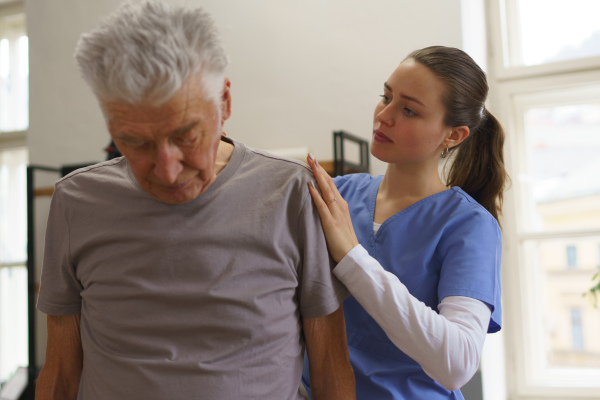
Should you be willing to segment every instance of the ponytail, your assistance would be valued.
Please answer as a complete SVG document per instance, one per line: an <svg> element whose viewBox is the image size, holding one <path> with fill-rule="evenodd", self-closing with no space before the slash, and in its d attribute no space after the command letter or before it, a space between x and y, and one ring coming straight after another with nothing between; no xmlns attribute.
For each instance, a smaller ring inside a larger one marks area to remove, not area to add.
<svg viewBox="0 0 600 400"><path fill-rule="evenodd" d="M503 157L504 132L499 122L488 110L484 108L482 120L480 124L465 141L455 148L456 153L448 173L447 182L448 186L458 186L468 194L487 210L498 220L502 212L503 192L508 177L505 169Z"/></svg>
<svg viewBox="0 0 600 400"><path fill-rule="evenodd" d="M441 46L431 46L411 53L406 59L412 59L427 67L447 84L442 99L446 112L444 119L445 126L452 127L468 126L471 134L459 145L450 150L453 154L453 162L449 169L446 181L447 185L460 187L494 216L498 220L502 212L503 193L508 176L505 170L503 156L504 132L498 120L484 108L489 88L485 73L468 54L459 49Z"/></svg>

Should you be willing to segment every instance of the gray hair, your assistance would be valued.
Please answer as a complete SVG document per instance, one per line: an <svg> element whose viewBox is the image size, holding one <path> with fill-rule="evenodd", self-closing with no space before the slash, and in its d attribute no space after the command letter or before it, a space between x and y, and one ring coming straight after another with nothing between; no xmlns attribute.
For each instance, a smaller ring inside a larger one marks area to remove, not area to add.
<svg viewBox="0 0 600 400"><path fill-rule="evenodd" d="M205 85L205 95L215 100L220 93L228 60L211 17L200 8L187 8L169 5L159 0L149 0L135 3L129 1L120 6L114 13L103 20L99 28L80 37L75 54L83 79L88 83L100 101L122 101L132 104L144 101L159 105L169 100L191 76L199 75Z"/></svg>

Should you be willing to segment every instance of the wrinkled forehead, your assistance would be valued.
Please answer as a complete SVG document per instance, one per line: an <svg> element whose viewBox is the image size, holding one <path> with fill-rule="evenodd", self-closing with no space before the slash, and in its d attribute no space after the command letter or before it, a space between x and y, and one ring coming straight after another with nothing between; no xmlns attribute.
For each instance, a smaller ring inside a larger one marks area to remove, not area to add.
<svg viewBox="0 0 600 400"><path fill-rule="evenodd" d="M161 105L157 106L151 103L140 103L132 104L120 102L105 102L103 106L104 114L109 132L114 136L121 137L143 135L159 136L166 135L171 135L189 125L201 127L211 126L218 123L220 115L220 108L213 99L206 100L199 92L198 87L189 87L185 86L172 99Z"/></svg>
<svg viewBox="0 0 600 400"><path fill-rule="evenodd" d="M208 77L197 75L184 82L176 93L165 101L158 101L150 96L134 103L116 99L98 99L102 111L107 122L119 120L153 120L157 121L172 118L182 113L208 112L212 109L217 109L221 101L221 96L224 82L222 78L212 76Z"/></svg>
<svg viewBox="0 0 600 400"><path fill-rule="evenodd" d="M193 74L184 81L172 87L176 88L167 95L162 91L155 91L152 86L145 94L134 100L123 98L118 95L112 95L96 93L97 100L104 112L105 105L111 103L120 103L132 105L149 106L158 107L170 101L177 96L183 91L191 91L196 96L200 97L206 101L210 100L218 104L224 87L225 78L224 74L206 71ZM158 82L155 87L162 87L162 83Z"/></svg>

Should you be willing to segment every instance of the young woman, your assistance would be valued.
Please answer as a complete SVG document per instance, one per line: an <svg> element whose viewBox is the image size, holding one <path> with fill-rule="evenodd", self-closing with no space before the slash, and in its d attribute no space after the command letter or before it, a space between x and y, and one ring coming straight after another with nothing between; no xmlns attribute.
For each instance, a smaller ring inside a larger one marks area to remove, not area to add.
<svg viewBox="0 0 600 400"><path fill-rule="evenodd" d="M389 164L384 176L372 177L366 174L345 175L332 180L311 155L307 157L320 189L308 187L320 214L331 255L337 263L334 273L354 295L344 303L350 356L356 377L357 399L463 399L459 389L477 370L486 333L497 332L501 326L500 282L501 233L498 221L506 178L503 160L504 132L496 119L485 107L488 87L484 73L466 53L454 48L435 46L413 52L401 63L384 84L382 99L375 108L371 149L373 156ZM450 156L452 164L445 179L439 177L439 160ZM310 391L309 373L305 367L303 382Z"/></svg>

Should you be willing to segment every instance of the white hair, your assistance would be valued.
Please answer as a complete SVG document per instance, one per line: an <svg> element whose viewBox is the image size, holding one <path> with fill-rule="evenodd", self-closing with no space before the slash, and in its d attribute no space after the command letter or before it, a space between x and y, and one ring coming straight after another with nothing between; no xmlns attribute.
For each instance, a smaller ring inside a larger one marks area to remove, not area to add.
<svg viewBox="0 0 600 400"><path fill-rule="evenodd" d="M199 75L204 86L205 95L215 100L223 86L225 70L228 60L211 17L200 8L188 8L170 5L158 0L149 0L140 2L129 1L121 5L114 13L103 20L99 28L80 37L75 54L83 79L88 83L100 101L120 101L132 104L143 102L148 102L159 105L167 101L194 75Z"/></svg>

